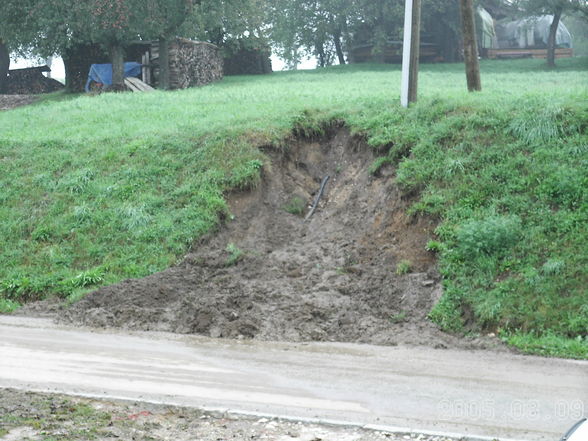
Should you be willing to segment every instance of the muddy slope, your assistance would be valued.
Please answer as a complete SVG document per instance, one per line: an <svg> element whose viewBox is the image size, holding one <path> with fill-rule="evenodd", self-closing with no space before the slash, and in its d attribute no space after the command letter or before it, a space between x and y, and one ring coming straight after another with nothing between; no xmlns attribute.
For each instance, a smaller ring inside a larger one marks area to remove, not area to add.
<svg viewBox="0 0 588 441"><path fill-rule="evenodd" d="M181 264L143 279L127 280L94 292L65 312L60 319L75 324L202 334L217 337L304 341L337 341L388 344L404 343L443 346L464 346L427 321L425 317L442 293L433 255L424 250L434 225L423 219L409 219L404 213L407 205L396 188L392 168L375 179L367 171L373 160L371 152L342 129L328 142L295 142L286 154L268 153L273 161L264 167L262 183L255 190L229 196L233 217L217 233L197 243ZM331 177L316 212L307 222L303 219L326 175ZM396 264L402 260L411 261L411 273L396 275ZM296 200L303 201L303 214L293 214Z"/></svg>

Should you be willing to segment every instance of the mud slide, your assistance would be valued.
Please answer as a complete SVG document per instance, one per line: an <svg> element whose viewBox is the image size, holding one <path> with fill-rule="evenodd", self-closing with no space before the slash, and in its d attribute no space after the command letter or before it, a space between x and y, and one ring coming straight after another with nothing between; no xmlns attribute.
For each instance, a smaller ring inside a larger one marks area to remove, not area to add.
<svg viewBox="0 0 588 441"><path fill-rule="evenodd" d="M201 240L179 265L142 279L129 280L97 290L62 314L61 319L69 323L93 326L192 333L218 337L297 341L333 341L384 344L425 344L440 347L487 346L479 341L465 341L441 332L425 318L442 291L434 256L424 249L434 225L426 219L410 219L405 213L408 202L403 200L394 182L394 171L390 168L376 178L367 172L374 159L369 148L341 128L330 140L321 142L296 141L285 153L268 152L271 162L264 167L261 184L255 190L229 195L231 216L217 233ZM325 176L330 176L314 215L305 220ZM397 264L404 260L410 262L410 272L396 275Z"/></svg>

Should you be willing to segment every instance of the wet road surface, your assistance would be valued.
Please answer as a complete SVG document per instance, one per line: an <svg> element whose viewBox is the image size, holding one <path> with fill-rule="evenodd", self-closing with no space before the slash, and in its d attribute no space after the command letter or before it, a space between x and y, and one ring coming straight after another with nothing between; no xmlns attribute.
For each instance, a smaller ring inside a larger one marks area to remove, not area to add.
<svg viewBox="0 0 588 441"><path fill-rule="evenodd" d="M558 441L567 428L588 412L588 362L534 357L484 351L464 351L424 348L374 346L350 344L322 343L302 344L223 340L167 334L79 329L56 326L47 320L5 316L0 316L0 387L5 387L111 398L120 398L219 409L231 409L245 412L348 422L356 424L393 427L410 431L434 431L447 433L537 441Z"/></svg>

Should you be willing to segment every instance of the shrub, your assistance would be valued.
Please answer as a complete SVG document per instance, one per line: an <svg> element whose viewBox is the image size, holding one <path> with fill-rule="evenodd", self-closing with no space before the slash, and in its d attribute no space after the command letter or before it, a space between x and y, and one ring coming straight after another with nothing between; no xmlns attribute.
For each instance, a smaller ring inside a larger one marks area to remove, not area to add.
<svg viewBox="0 0 588 441"><path fill-rule="evenodd" d="M304 212L306 208L306 204L305 202L302 198L298 197L293 197L284 207L285 211L291 214L298 215L302 215Z"/></svg>
<svg viewBox="0 0 588 441"><path fill-rule="evenodd" d="M443 251L444 247L443 243L433 240L429 240L424 248L428 251L436 253Z"/></svg>
<svg viewBox="0 0 588 441"><path fill-rule="evenodd" d="M408 260L401 260L396 266L396 271L395 271L397 275L403 275L409 273L411 270L411 262Z"/></svg>
<svg viewBox="0 0 588 441"><path fill-rule="evenodd" d="M84 271L80 273L69 282L72 286L76 288L80 288L100 284L104 279L104 271L100 268L95 268L95 269Z"/></svg>
<svg viewBox="0 0 588 441"><path fill-rule="evenodd" d="M464 258L469 258L484 254L502 254L513 247L519 239L522 231L521 221L518 216L493 216L480 220L474 220L466 222L459 229L457 234L458 248Z"/></svg>
<svg viewBox="0 0 588 441"><path fill-rule="evenodd" d="M407 320L407 315L406 311L402 311L398 313L390 316L390 322L391 322L395 324L401 323Z"/></svg>
<svg viewBox="0 0 588 441"><path fill-rule="evenodd" d="M229 243L226 248L226 250L229 254L229 256L227 260L226 261L226 265L229 266L235 265L237 263L243 258L245 254L244 251L239 248L233 243Z"/></svg>

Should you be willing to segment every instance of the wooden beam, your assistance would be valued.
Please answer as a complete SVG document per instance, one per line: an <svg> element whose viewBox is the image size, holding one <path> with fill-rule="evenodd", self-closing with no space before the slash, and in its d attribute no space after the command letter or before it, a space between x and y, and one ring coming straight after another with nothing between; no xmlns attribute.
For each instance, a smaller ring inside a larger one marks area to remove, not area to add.
<svg viewBox="0 0 588 441"><path fill-rule="evenodd" d="M125 85L127 85L132 91L137 92L147 92L155 90L155 89L150 86L139 79L134 77L129 77L125 78Z"/></svg>

